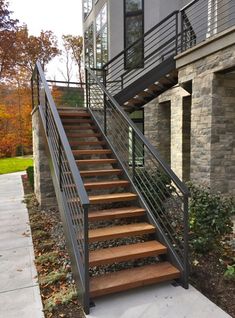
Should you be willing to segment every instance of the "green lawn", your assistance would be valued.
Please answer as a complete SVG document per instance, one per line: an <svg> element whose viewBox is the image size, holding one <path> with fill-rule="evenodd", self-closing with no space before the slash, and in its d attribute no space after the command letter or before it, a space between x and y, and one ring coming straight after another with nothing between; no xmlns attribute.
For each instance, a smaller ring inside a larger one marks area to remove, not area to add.
<svg viewBox="0 0 235 318"><path fill-rule="evenodd" d="M0 159L0 174L13 173L13 172L22 171L26 170L26 168L33 165L33 161L32 157L26 156L28 157L20 157L8 158Z"/></svg>

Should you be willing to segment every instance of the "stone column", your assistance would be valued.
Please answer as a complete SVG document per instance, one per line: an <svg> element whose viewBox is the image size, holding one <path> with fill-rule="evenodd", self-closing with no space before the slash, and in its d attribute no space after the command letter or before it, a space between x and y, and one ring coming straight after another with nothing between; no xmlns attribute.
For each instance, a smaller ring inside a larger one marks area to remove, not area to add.
<svg viewBox="0 0 235 318"><path fill-rule="evenodd" d="M205 74L194 78L192 83L193 89L192 96L191 119L191 180L197 183L203 184L206 186L210 186L211 172L210 166L211 164L211 142L212 134L211 136L212 118L212 96L213 90L212 90L214 74L213 73Z"/></svg>
<svg viewBox="0 0 235 318"><path fill-rule="evenodd" d="M34 167L34 191L37 199L41 208L44 209L48 208L57 207L57 202L55 194L49 166L48 159L46 153L45 145L43 136L43 132L39 118L38 109L33 113L32 118L33 142Z"/></svg>

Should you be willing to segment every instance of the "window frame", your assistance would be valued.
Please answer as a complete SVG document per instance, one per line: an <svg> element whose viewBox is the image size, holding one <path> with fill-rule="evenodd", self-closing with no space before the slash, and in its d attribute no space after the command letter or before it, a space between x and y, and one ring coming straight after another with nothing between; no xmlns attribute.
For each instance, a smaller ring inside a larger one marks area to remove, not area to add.
<svg viewBox="0 0 235 318"><path fill-rule="evenodd" d="M131 12L127 12L126 9L126 2L129 0L123 0L124 12L124 48L125 50L128 46L127 45L127 19L131 17L143 16L142 17L142 27L141 31L143 37L144 34L144 0L141 0L142 8L143 9ZM141 48L142 56L141 63L137 66L133 66L135 67L128 66L128 53L129 52L125 51L124 56L124 68L125 70L129 70L141 68L144 68L144 39L143 39L141 44Z"/></svg>
<svg viewBox="0 0 235 318"><path fill-rule="evenodd" d="M101 53L100 69L108 60L108 6L106 2L102 7L98 13L95 18L95 64L96 68L98 68L97 63L97 38L100 37L101 49ZM103 54L102 37L105 32L106 29L107 52L107 61L104 61L103 56L104 56ZM106 9L106 19L104 24L102 24L102 13L104 9L105 7ZM97 21L98 17L100 20L100 27L98 31L97 29Z"/></svg>

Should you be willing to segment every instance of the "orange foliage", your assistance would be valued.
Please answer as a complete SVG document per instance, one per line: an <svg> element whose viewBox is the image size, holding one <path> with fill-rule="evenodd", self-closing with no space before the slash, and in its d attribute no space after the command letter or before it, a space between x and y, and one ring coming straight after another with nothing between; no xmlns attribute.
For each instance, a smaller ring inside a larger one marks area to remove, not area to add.
<svg viewBox="0 0 235 318"><path fill-rule="evenodd" d="M30 90L28 87L18 88L11 88L5 85L0 85L0 102L1 100L0 109L0 157L12 156L20 154L18 148L23 148L25 154L31 152L32 146L32 139L31 116L31 99Z"/></svg>

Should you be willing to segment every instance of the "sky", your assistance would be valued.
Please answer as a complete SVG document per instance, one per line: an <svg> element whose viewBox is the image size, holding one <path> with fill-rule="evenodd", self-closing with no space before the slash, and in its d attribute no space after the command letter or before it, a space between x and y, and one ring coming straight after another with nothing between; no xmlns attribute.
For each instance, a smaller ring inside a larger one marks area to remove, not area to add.
<svg viewBox="0 0 235 318"><path fill-rule="evenodd" d="M68 0L64 1L60 0L42 0L38 1L32 0L8 0L10 10L13 11L13 17L18 19L21 24L26 23L30 34L38 36L41 30L51 30L57 37L59 43L62 35L63 34L82 35L82 0ZM56 75L56 80L63 79L59 69L63 71L63 66L60 58L55 58L48 66L48 77L53 79Z"/></svg>

